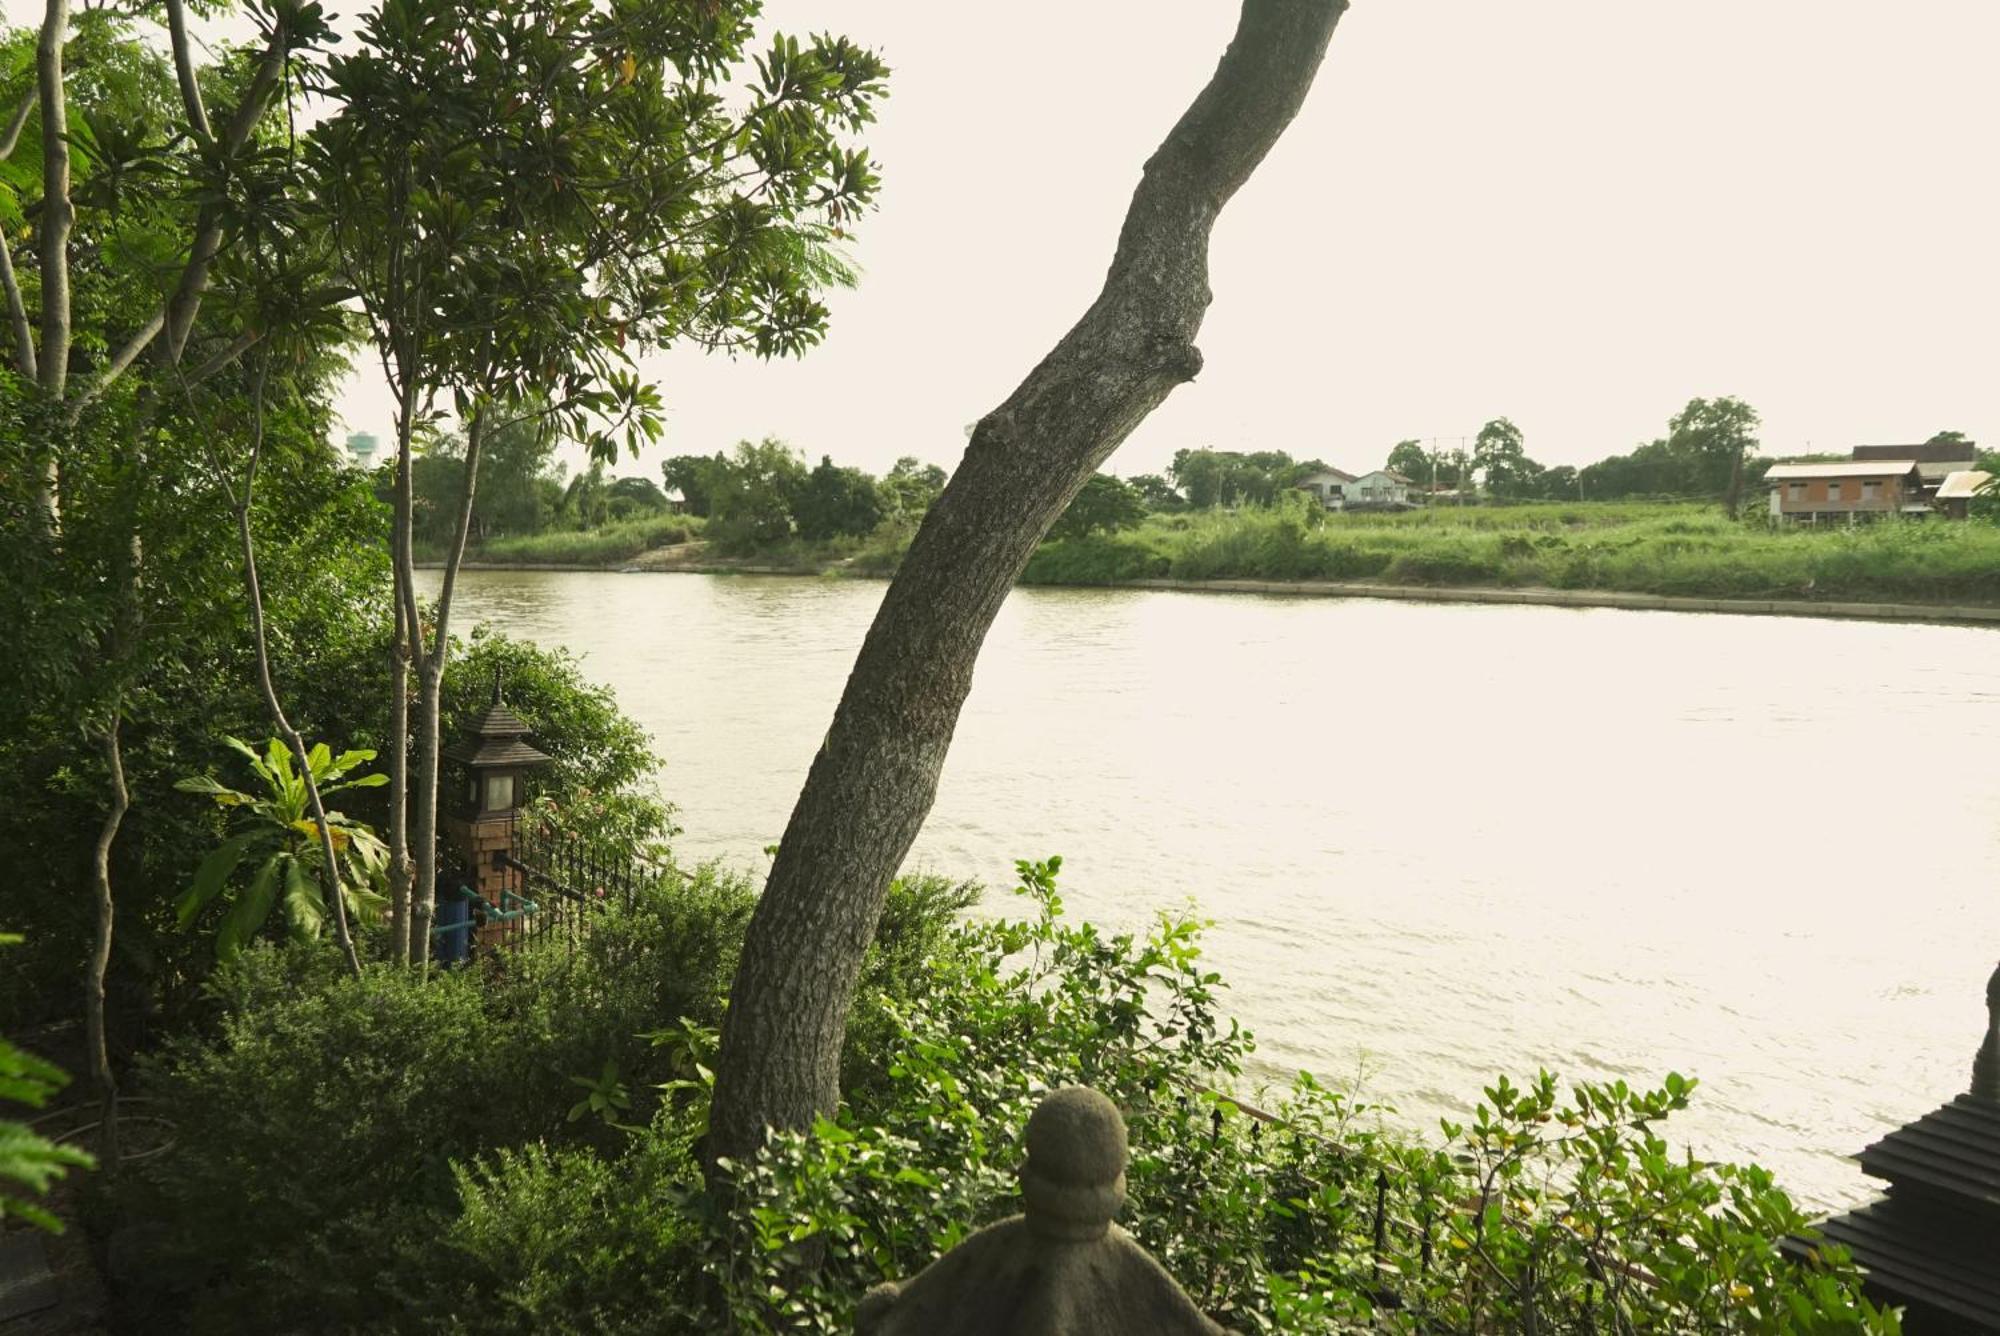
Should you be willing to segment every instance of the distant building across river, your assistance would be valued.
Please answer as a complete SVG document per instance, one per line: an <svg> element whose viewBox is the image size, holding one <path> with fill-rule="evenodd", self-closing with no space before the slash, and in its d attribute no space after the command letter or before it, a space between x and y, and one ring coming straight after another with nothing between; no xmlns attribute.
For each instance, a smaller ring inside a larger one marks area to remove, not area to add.
<svg viewBox="0 0 2000 1336"><path fill-rule="evenodd" d="M1770 514L1775 521L1793 523L1855 522L1887 515L1965 517L1970 498L1990 481L1989 475L1976 469L1976 450L1971 442L1941 442L1921 444L1856 446L1848 460L1773 465L1764 476L1770 487Z"/></svg>
<svg viewBox="0 0 2000 1336"><path fill-rule="evenodd" d="M1406 476L1392 470L1383 469L1356 476L1337 469L1328 469L1302 477L1294 486L1317 497L1328 510L1363 509L1405 509L1413 506L1410 497L1411 482Z"/></svg>

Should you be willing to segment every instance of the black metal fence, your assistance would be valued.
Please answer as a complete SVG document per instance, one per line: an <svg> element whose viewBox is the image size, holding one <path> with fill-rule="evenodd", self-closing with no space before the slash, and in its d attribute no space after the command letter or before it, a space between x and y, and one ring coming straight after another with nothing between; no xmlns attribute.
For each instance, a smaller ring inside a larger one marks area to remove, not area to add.
<svg viewBox="0 0 2000 1336"><path fill-rule="evenodd" d="M666 871L530 813L515 816L507 845L486 855L491 861L486 867L469 866L461 852L451 876L440 875L434 934L435 958L442 964L465 963L497 950L553 942L574 950L589 932L592 919L614 905L629 909L645 888L658 880Z"/></svg>

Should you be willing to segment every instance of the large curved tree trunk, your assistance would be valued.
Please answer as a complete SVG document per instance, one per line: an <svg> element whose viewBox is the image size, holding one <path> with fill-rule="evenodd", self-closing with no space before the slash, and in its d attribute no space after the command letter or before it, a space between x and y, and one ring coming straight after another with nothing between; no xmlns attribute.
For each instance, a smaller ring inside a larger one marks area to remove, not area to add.
<svg viewBox="0 0 2000 1336"><path fill-rule="evenodd" d="M756 1147L767 1127L802 1128L837 1104L839 1056L852 992L887 891L929 810L983 637L1034 548L1086 480L1143 419L1202 364L1193 342L1208 304L1207 248L1214 221L1299 109L1347 0L1245 0L1236 34L1210 81L1144 168L1103 290L1084 316L1006 401L976 426L961 465L923 523L874 620L781 843L769 881L753 917L725 1018L707 1151L708 1157L740 1155Z"/></svg>

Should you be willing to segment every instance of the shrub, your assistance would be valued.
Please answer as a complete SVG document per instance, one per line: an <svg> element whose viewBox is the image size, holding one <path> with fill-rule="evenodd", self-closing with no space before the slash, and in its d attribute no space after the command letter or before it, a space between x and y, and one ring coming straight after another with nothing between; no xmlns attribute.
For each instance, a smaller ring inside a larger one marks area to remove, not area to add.
<svg viewBox="0 0 2000 1336"><path fill-rule="evenodd" d="M679 1035L710 1033L718 1023L755 895L743 877L708 867L645 887L632 907L609 907L578 944L554 943L507 954L491 969L415 973L374 966L353 980L324 949L260 946L218 971L210 987L217 1018L208 1036L183 1038L147 1067L146 1084L162 1115L182 1129L178 1144L127 1184L127 1213L173 1226L146 1269L179 1285L175 1300L201 1332L367 1328L449 1321L465 1302L439 1241L460 1215L461 1181L506 1183L522 1173L554 1191L555 1166L586 1178L573 1192L590 1197L593 1166L629 1159L619 1122L682 1127L661 1086L691 1074ZM881 1008L925 985L951 918L971 902L969 889L925 877L896 884L862 977L876 995L855 1013L858 1033L882 1035ZM613 1119L572 1115L582 1086L617 1086L626 1102ZM882 1039L873 1038L856 1077L886 1065ZM548 1195L522 1189L509 1199L522 1209Z"/></svg>
<svg viewBox="0 0 2000 1336"><path fill-rule="evenodd" d="M1775 1245L1805 1222L1764 1172L1674 1156L1652 1128L1686 1105L1694 1083L1670 1075L1660 1091L1582 1084L1564 1101L1547 1073L1522 1088L1500 1079L1467 1125L1445 1125L1443 1142L1429 1146L1383 1133L1373 1110L1302 1075L1270 1116L1214 1091L1239 1079L1250 1041L1217 1011L1218 976L1201 969L1197 923L1166 916L1146 935L1109 935L1063 919L1054 861L1020 865L1031 920L963 924L915 997L887 1006L894 1024L885 1076L807 1134L778 1134L749 1162L724 1166L737 1209L725 1215L700 1193L687 1157L701 1105L668 1110L606 1172L603 1163L531 1151L460 1176L465 1211L450 1233L496 1310L468 1328L574 1330L569 1314L588 1314L589 1330L841 1331L870 1283L912 1274L979 1226L1015 1210L1019 1135L1040 1092L1062 1084L1091 1083L1124 1109L1131 1137L1126 1224L1211 1314L1244 1332L1493 1331L1895 1332L1895 1318L1863 1303L1852 1264L1830 1247L1812 1265L1790 1262Z"/></svg>

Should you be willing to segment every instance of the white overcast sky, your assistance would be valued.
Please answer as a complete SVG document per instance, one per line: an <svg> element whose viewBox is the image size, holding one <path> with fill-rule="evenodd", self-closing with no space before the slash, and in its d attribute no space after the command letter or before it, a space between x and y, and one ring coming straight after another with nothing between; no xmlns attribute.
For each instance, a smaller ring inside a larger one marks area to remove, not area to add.
<svg viewBox="0 0 2000 1336"><path fill-rule="evenodd" d="M1511 416L1542 463L1583 463L1656 435L1688 397L1738 394L1761 411L1768 454L1916 439L1949 427L2000 445L2000 249L1997 244L2000 0L1679 0L1354 0L1303 112L1217 227L1203 376L1174 394L1113 458L1120 474L1157 470L1182 446L1286 450L1353 469L1378 464L1398 438L1470 435L1490 416ZM891 94L869 139L885 180L880 209L859 228L860 287L833 296L831 337L803 360L771 363L672 353L649 362L672 412L665 446L619 471L654 471L663 453L709 452L765 434L878 471L902 453L955 464L968 425L1002 399L1094 296L1140 166L1214 66L1237 12L1221 0L1024 0L988 6L869 0L843 5L771 0L765 29L837 30L881 50L892 65ZM358 376L341 403L349 428L387 434L390 405L378 382ZM34 0L5 0L11 17L33 19Z"/></svg>

